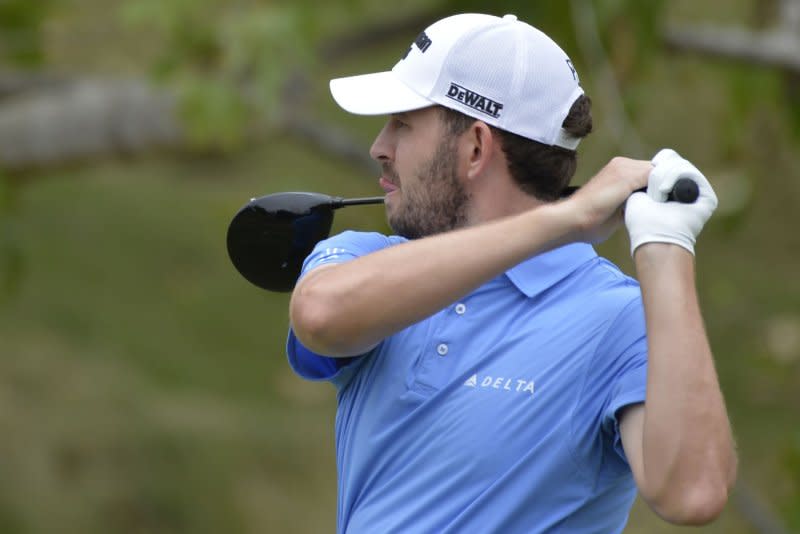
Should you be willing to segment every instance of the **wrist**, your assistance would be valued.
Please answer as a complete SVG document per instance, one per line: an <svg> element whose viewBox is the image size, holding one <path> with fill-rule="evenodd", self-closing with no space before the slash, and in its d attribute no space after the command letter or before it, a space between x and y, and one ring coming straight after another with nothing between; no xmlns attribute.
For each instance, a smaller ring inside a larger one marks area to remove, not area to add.
<svg viewBox="0 0 800 534"><path fill-rule="evenodd" d="M664 242L649 242L641 245L636 248L633 255L635 265L638 272L657 270L667 270L672 267L683 268L689 268L693 270L694 266L694 255L688 250L681 245Z"/></svg>
<svg viewBox="0 0 800 534"><path fill-rule="evenodd" d="M540 217L539 222L551 238L554 247L581 240L583 226L583 222L579 216L577 210L573 209L572 204L568 201L559 201L561 202L546 203L537 208L533 211Z"/></svg>
<svg viewBox="0 0 800 534"><path fill-rule="evenodd" d="M631 245L631 256L634 257L636 252L641 248L650 245L673 246L681 248L686 252L693 256L694 254L694 240L685 234L661 232L654 232L647 234L638 234L629 228L629 234Z"/></svg>

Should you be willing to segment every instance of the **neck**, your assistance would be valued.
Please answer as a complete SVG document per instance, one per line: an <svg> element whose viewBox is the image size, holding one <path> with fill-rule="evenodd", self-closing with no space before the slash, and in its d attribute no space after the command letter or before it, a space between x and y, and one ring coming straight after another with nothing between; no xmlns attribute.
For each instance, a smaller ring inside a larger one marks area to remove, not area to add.
<svg viewBox="0 0 800 534"><path fill-rule="evenodd" d="M482 180L471 192L471 200L468 220L470 225L474 225L517 214L539 207L546 203L522 191L516 184L507 172L494 176L487 180Z"/></svg>

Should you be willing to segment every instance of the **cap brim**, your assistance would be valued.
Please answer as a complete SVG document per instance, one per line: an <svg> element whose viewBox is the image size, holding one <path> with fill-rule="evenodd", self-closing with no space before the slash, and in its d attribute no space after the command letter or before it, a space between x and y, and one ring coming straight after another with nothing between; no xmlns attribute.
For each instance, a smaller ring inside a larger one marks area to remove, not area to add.
<svg viewBox="0 0 800 534"><path fill-rule="evenodd" d="M335 79L330 81L330 90L335 101L345 110L351 113L362 115L381 115L414 110L434 105L434 103L411 89L407 85L400 81L392 71L382 72Z"/></svg>

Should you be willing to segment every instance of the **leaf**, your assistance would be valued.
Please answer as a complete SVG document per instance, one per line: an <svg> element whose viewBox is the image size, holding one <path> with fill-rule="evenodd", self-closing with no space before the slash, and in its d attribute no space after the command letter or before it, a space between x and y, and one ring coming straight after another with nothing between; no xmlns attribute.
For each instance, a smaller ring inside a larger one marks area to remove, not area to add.
<svg viewBox="0 0 800 534"><path fill-rule="evenodd" d="M2 0L0 4L0 57L16 65L28 67L40 65L44 60L44 51L42 41L42 26L46 16L52 6L53 0L41 0L37 1L21 0Z"/></svg>
<svg viewBox="0 0 800 534"><path fill-rule="evenodd" d="M181 114L187 128L190 144L197 148L230 150L240 145L243 140L248 115L246 108L236 92L227 83L204 80L188 79L181 90Z"/></svg>
<svg viewBox="0 0 800 534"><path fill-rule="evenodd" d="M174 0L170 2L142 0L142 4L125 10L122 16L129 22L153 30L164 43L161 54L153 65L153 75L162 83L178 88L182 99L182 110L192 144L198 146L229 149L241 143L249 129L265 126L272 127L282 116L281 94L285 81L299 68L313 64L312 39L303 29L317 29L318 11L295 5L283 5L215 0Z"/></svg>

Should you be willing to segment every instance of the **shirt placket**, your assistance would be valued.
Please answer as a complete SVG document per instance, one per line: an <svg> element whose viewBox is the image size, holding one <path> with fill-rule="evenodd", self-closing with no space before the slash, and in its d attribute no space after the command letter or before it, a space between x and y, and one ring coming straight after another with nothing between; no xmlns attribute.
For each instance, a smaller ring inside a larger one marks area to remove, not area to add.
<svg viewBox="0 0 800 534"><path fill-rule="evenodd" d="M459 357L459 347L463 345L462 336L466 335L467 303L460 301L450 306L435 316L435 326L431 330L424 346L424 352L415 382L420 390L436 391L447 384Z"/></svg>

